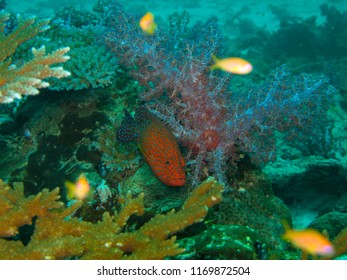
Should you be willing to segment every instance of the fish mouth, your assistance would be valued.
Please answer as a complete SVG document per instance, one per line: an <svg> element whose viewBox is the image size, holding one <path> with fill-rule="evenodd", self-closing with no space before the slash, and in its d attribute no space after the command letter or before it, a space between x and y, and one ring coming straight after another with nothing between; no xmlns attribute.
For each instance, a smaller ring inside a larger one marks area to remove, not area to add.
<svg viewBox="0 0 347 280"><path fill-rule="evenodd" d="M182 186L186 184L186 178L184 177L180 177L182 178L177 178L170 180L171 181L167 184L170 186Z"/></svg>

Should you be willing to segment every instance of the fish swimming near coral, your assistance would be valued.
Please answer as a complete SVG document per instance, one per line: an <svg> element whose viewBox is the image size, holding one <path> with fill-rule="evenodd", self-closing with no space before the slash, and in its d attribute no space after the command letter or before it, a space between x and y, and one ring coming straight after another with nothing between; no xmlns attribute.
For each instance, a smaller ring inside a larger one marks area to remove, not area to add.
<svg viewBox="0 0 347 280"><path fill-rule="evenodd" d="M220 59L213 55L212 57L215 63L215 64L210 67L211 70L218 69L235 74L242 75L248 74L253 70L253 66L249 62L242 58L236 57L232 57Z"/></svg>
<svg viewBox="0 0 347 280"><path fill-rule="evenodd" d="M330 257L334 255L334 249L333 245L324 235L317 231L312 229L298 230L291 229L284 223L286 230L282 238L289 241L296 247L300 249L304 252L313 256Z"/></svg>
<svg viewBox="0 0 347 280"><path fill-rule="evenodd" d="M88 197L88 196L90 192L91 188L88 181L86 177L82 174L78 179L76 183L69 182L65 182L65 184L67 192L67 198L70 200L75 199L79 200L83 200Z"/></svg>
<svg viewBox="0 0 347 280"><path fill-rule="evenodd" d="M154 16L152 13L148 12L141 18L140 22L140 26L142 30L146 33L150 35L153 35L157 27L156 23L154 21Z"/></svg>
<svg viewBox="0 0 347 280"><path fill-rule="evenodd" d="M160 181L169 186L182 186L186 183L185 166L185 162L183 156L182 156L175 138L169 129L162 122L143 107L139 107L135 113L135 118L133 118L129 112L124 108L125 116L116 134L117 140L121 142L136 141L146 161L155 175Z"/></svg>

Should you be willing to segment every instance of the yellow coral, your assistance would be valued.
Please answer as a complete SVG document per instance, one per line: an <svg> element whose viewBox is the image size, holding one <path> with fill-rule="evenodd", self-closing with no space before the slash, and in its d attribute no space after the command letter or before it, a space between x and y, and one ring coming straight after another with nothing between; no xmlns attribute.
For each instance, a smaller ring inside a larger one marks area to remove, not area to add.
<svg viewBox="0 0 347 280"><path fill-rule="evenodd" d="M162 259L168 256L174 256L185 250L178 247L174 234L192 224L203 220L209 208L221 201L223 186L211 178L197 187L190 195L183 205L182 209L176 212L173 210L166 214L157 215L137 230L127 232L124 229L130 216L134 214L140 216L144 214L143 194L134 199L128 192L119 212L112 215L105 213L102 220L95 224L71 217L76 210L80 206L80 202L74 204L70 207L65 207L59 200L58 189L51 191L45 190L34 196L24 197L23 184L17 184L12 188L0 181L0 259L62 259L76 257L83 259ZM25 246L19 241L1 238L15 236L19 226L30 223L36 215L35 229L29 243Z"/></svg>
<svg viewBox="0 0 347 280"><path fill-rule="evenodd" d="M34 37L39 33L48 28L48 20L37 21L33 18L24 20L20 23L16 30L6 36L4 31L5 27L5 23L8 19L8 14L0 14L0 99L0 103L7 103L11 102L16 98L20 98L24 95L34 95L39 93L40 88L48 87L50 84L42 80L49 77L61 78L69 76L70 72L66 71L61 67L50 67L50 65L63 62L69 59L65 54L69 51L68 47L59 49L47 55L44 46L38 49L32 48L33 59L25 63L19 67L12 63L12 56L16 51L17 47L26 41Z"/></svg>

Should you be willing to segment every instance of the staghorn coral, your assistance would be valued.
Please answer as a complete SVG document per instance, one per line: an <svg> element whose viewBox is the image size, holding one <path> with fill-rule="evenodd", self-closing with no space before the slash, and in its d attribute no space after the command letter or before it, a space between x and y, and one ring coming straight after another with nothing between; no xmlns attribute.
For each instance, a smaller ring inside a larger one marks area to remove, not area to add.
<svg viewBox="0 0 347 280"><path fill-rule="evenodd" d="M59 208L63 206L63 202L59 202L58 188L51 192L46 189L36 196L24 197L24 189L22 184L15 183L13 189L0 180L0 216L1 214L0 223L0 237L9 237L17 234L19 226L26 224L31 224L33 217L37 216L39 217L47 215L50 210Z"/></svg>
<svg viewBox="0 0 347 280"><path fill-rule="evenodd" d="M0 18L0 103L10 103L16 98L20 98L24 95L35 95L39 93L38 89L48 87L49 83L42 80L49 77L61 78L69 76L70 72L66 71L61 67L49 67L53 64L64 62L70 58L65 55L69 50L69 47L61 48L47 55L44 45L38 49L32 48L33 58L22 65L16 65L12 63L12 57L20 45L26 41L35 37L39 33L48 28L48 20L37 21L33 18L22 20L17 28L9 34L5 34L5 23L8 19L8 14L1 14Z"/></svg>
<svg viewBox="0 0 347 280"><path fill-rule="evenodd" d="M129 192L122 200L121 209L112 216L108 213L104 213L102 221L95 224L72 217L73 213L81 206L81 202L77 202L69 207L65 207L59 200L59 193L58 188L50 192L46 189L36 195L25 197L23 185L18 183L12 188L0 181L0 238L0 259L62 259L76 257L82 259L161 259L167 256L173 256L185 251L176 242L175 233L194 223L202 221L206 215L209 208L220 202L222 198L221 193L224 187L210 177L195 189L186 200L181 209L177 213L173 210L165 214L156 215L149 221L135 231L124 230L131 215L135 214L139 216L144 215L143 194L134 199ZM36 217L34 233L26 246L19 240L3 237L15 237L20 226L31 223L34 216Z"/></svg>
<svg viewBox="0 0 347 280"><path fill-rule="evenodd" d="M52 17L49 30L35 37L34 42L24 43L22 47L15 53L14 59L28 59L27 55L25 51L28 47L33 47L37 48L44 44L48 52L53 51L63 44L68 45L71 49L69 53L70 59L64 63L64 69L72 74L64 79L55 79L51 78L47 80L50 84L49 89L58 91L69 90L79 90L89 88L96 88L105 87L113 84L120 73L118 66L117 60L113 54L108 51L106 47L100 44L99 36L104 33L104 29L100 23L103 19L95 17L96 15L86 11L77 11L72 7L66 7Z"/></svg>

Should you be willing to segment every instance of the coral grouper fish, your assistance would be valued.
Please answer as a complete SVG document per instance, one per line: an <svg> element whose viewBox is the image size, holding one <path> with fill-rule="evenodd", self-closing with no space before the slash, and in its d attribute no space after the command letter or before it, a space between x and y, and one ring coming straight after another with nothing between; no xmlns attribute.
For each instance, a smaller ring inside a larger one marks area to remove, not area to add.
<svg viewBox="0 0 347 280"><path fill-rule="evenodd" d="M124 109L125 116L117 132L117 140L122 142L137 141L140 149L147 163L148 163L155 175L160 181L169 186L183 186L186 182L186 177L184 168L185 162L181 154L177 143L173 135L167 127L158 119L149 112L142 106L135 111L135 117L134 119L128 111Z"/></svg>

